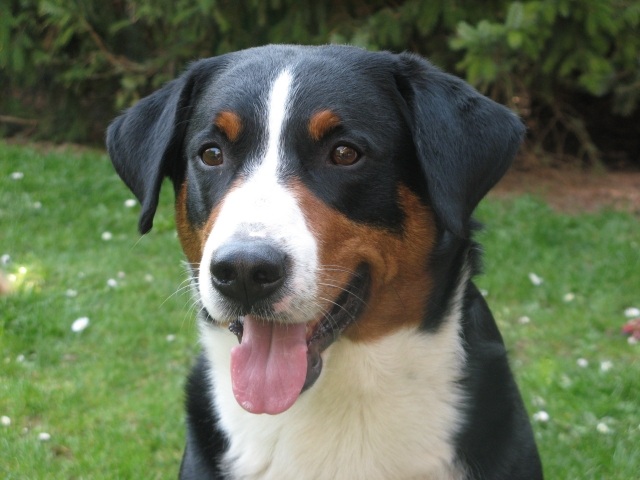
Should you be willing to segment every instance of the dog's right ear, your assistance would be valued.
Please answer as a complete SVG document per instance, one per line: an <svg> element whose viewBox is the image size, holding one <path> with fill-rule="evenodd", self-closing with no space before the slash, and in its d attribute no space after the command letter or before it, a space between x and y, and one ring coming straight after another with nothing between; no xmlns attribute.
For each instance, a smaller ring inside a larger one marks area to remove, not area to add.
<svg viewBox="0 0 640 480"><path fill-rule="evenodd" d="M200 76L204 74L206 60L194 64L180 77L139 102L114 120L108 128L106 141L109 154L118 174L139 200L142 206L139 222L139 232L145 234L152 228L154 215L158 204L160 189L164 178L169 176L176 186L181 182L184 176L185 167L182 155L182 143L190 115Z"/></svg>

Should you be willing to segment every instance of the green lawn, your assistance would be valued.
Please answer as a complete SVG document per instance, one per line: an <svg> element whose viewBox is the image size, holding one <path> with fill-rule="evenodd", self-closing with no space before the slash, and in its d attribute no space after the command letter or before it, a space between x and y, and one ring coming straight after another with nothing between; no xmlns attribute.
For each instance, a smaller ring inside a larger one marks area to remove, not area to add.
<svg viewBox="0 0 640 480"><path fill-rule="evenodd" d="M10 479L176 478L183 442L182 385L198 344L189 294L181 288L185 273L173 226L171 188L165 190L153 232L141 239L136 231L138 207L124 206L132 196L116 176L104 152L21 147L0 143L0 255L11 256L0 269L15 291L0 298L0 417L0 477ZM625 307L640 306L640 224L632 215L612 212L574 216L555 214L540 200L526 197L483 203L477 215L488 227L479 237L485 248L486 274L478 278L504 334L531 417L547 412L549 420L533 422L548 479L636 479L640 468L640 345L630 345L620 333ZM88 316L90 325L80 333L71 330L74 320ZM528 276L531 272L542 278L543 283L535 287Z"/></svg>

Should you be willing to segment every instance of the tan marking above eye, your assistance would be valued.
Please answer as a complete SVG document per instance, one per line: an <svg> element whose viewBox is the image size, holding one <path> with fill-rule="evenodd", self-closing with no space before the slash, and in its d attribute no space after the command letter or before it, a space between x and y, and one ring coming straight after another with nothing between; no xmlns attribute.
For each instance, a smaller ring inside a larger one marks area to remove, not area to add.
<svg viewBox="0 0 640 480"><path fill-rule="evenodd" d="M243 129L242 121L237 113L230 111L223 111L218 113L213 123L225 134L229 141L234 142L239 138L239 136Z"/></svg>
<svg viewBox="0 0 640 480"><path fill-rule="evenodd" d="M326 135L331 130L341 123L340 117L330 110L323 110L314 114L310 119L308 127L310 136L313 140L318 141Z"/></svg>

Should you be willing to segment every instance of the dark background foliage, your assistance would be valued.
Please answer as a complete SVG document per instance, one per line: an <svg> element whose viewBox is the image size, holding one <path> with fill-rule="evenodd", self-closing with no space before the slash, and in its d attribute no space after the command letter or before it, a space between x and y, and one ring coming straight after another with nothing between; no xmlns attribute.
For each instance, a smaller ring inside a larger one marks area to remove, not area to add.
<svg viewBox="0 0 640 480"><path fill-rule="evenodd" d="M528 157L544 163L563 161L590 167L604 162L610 167L640 166L640 0L550 0L528 1L490 0L481 2L469 0L333 0L318 2L307 0L1 0L0 5L0 136L20 135L43 140L101 143L105 126L115 114L177 75L191 60L266 43L348 43L372 49L409 50L428 56L435 64L466 79L484 93L517 110L529 126Z"/></svg>

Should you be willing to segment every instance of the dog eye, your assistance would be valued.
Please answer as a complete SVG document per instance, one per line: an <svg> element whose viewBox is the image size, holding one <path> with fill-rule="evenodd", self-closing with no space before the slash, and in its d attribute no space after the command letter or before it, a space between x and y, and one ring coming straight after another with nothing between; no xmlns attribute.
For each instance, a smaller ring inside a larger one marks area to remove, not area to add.
<svg viewBox="0 0 640 480"><path fill-rule="evenodd" d="M341 145L333 149L331 156L331 160L334 164L338 165L347 166L352 165L358 161L360 157L359 153L353 148L345 145Z"/></svg>
<svg viewBox="0 0 640 480"><path fill-rule="evenodd" d="M200 158L203 163L209 166L220 166L223 162L223 157L222 150L218 147L213 146L205 149L200 153Z"/></svg>

